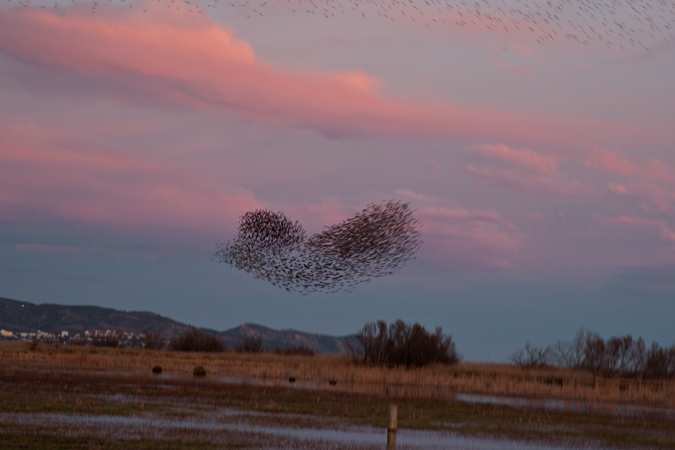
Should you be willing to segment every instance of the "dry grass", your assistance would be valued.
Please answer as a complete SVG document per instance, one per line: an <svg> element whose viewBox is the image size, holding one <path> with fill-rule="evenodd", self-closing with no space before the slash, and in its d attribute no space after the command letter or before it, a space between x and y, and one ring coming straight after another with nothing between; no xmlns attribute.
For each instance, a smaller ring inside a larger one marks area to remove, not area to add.
<svg viewBox="0 0 675 450"><path fill-rule="evenodd" d="M9 449L30 448L56 449L180 448L182 442L191 444L193 449L221 448L224 443L239 448L328 448L310 439L279 443L278 436L252 431L245 426L265 426L322 430L368 425L384 430L388 423L388 412L392 401L399 405L399 428L440 431L474 437L563 444L571 448L587 448L587 444L606 448L675 449L672 417L651 410L633 415L616 414L603 408L586 411L552 410L469 403L445 398L438 393L466 392L557 397L575 392L564 387L574 375L578 392L593 379L564 371L525 371L506 365L465 364L416 370L371 368L355 365L346 357L324 356L307 357L266 354L205 354L41 345L35 351L20 343L0 343L0 447ZM94 432L92 426L75 427L58 419L62 414L77 420L98 417L124 416L149 421L116 429L114 424L99 422L100 432ZM150 426L156 418L168 421L244 424L242 431L211 433L202 428ZM255 377L272 381L270 385L222 383L218 377ZM197 379L191 376L196 365L203 365L209 374ZM611 401L610 389L592 390L604 402ZM302 389L302 381L319 383L319 389ZM163 374L159 377L151 373L155 365L163 366ZM672 390L672 382L654 388ZM299 381L291 386L286 379L295 376ZM346 442L335 448L355 448ZM44 418L52 416L56 422L47 424ZM337 386L330 386L328 380L336 380Z"/></svg>
<svg viewBox="0 0 675 450"><path fill-rule="evenodd" d="M117 349L41 344L33 351L23 342L0 342L0 363L7 367L16 366L68 371L114 371L118 373L132 375L151 373L153 366L160 365L167 376L191 376L195 366L201 365L206 368L209 378L232 377L265 380L285 380L294 376L299 383L315 383L320 386L332 380L337 382L338 388L393 395L404 398L437 396L439 392L483 394L618 403L628 403L675 408L675 380L646 381L623 379L600 380L599 386L594 388L592 374L564 369L537 369L525 370L507 364L479 364L467 362L452 366L436 366L417 369L368 367L356 364L347 356L324 355L308 356L287 356L268 353L249 354L241 353L190 353L153 350Z"/></svg>

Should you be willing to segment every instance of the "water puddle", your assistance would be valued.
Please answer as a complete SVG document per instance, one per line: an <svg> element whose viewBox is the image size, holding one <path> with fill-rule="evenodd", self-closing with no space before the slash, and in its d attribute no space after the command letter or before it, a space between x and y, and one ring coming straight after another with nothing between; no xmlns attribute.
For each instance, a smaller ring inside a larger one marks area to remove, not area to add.
<svg viewBox="0 0 675 450"><path fill-rule="evenodd" d="M289 439L301 448L313 448L317 449L332 448L334 443L351 448L384 448L386 444L386 430L360 426L341 426L337 429L269 426L240 422L222 421L231 412L225 411L224 415L216 414L217 418L208 417L169 419L153 415L133 416L94 416L54 413L0 413L0 428L15 421L24 424L60 426L70 435L75 435L79 432L88 433L97 428L105 430L105 435L111 438L133 438L152 434L154 429L156 436L179 436L181 431L193 433L200 430L215 432L239 432L267 436L270 443ZM396 437L398 450L408 449L497 450L570 450L583 448L587 450L601 450L605 447L592 446L576 447L568 445L554 445L499 439L468 437L449 432L427 431L399 430ZM283 445L280 450L292 448Z"/></svg>
<svg viewBox="0 0 675 450"><path fill-rule="evenodd" d="M657 416L671 420L675 420L675 410L662 408L637 405L604 403L596 402L588 402L576 400L569 400L538 398L527 398L472 394L464 394L458 393L453 395L454 399L457 401L475 404L484 404L516 407L514 408L552 410L585 413L599 413L624 417L632 417Z"/></svg>
<svg viewBox="0 0 675 450"><path fill-rule="evenodd" d="M287 380L273 379L263 379L236 377L220 377L218 381L230 384L245 384L259 386L286 386L300 389L321 390L333 390L350 393L371 393L395 397L410 397L444 399L473 404L482 404L504 406L525 409L533 409L614 415L620 417L634 417L655 416L675 421L675 410L655 407L627 404L620 404L544 398L536 398L457 393L449 390L430 386L386 385L379 384L373 385L365 384L361 385L345 383L339 383L335 384L298 381L292 383Z"/></svg>

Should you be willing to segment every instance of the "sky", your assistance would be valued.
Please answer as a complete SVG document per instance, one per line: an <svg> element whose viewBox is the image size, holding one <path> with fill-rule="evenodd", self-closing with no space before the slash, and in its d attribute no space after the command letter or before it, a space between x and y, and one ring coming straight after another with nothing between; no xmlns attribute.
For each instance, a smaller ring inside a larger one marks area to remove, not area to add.
<svg viewBox="0 0 675 450"><path fill-rule="evenodd" d="M94 305L130 311L151 311L194 326L225 330L246 322L338 336L352 334L372 320L418 322L431 330L440 325L468 361L504 361L527 342L542 346L571 338L581 326L605 337L628 334L665 345L675 345L675 1L505 0L0 0L0 296L39 304ZM357 286L352 292L299 294L287 292L215 260L216 245L234 238L241 214L259 209L279 210L313 234L353 216L367 205L393 199L408 203L421 223L423 244L414 260L394 274Z"/></svg>

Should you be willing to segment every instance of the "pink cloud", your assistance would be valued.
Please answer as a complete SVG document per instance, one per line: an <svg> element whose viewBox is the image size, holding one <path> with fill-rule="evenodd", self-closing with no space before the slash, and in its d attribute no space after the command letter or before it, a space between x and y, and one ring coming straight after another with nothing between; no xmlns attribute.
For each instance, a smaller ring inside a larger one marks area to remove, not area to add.
<svg viewBox="0 0 675 450"><path fill-rule="evenodd" d="M524 192L560 195L590 194L591 190L576 180L568 178L558 170L558 161L554 156L540 154L528 149L513 149L504 144L492 145L486 144L477 146L472 149L472 157L478 157L482 160L497 167L485 168L478 168L472 165L467 166L461 169L464 173L487 180L492 184Z"/></svg>
<svg viewBox="0 0 675 450"><path fill-rule="evenodd" d="M494 64L498 69L505 70L524 77L528 77L532 74L526 68L513 66L509 64L504 62L500 59L496 59Z"/></svg>
<svg viewBox="0 0 675 450"><path fill-rule="evenodd" d="M639 202L642 209L648 210L654 207L663 212L672 210L675 199L675 193L671 187L675 182L675 170L657 159L651 159L646 162L641 163L631 160L617 152L612 152L595 147L584 161L586 165L601 169L611 174L621 175L624 179L620 182L609 182L609 190L613 193L627 198L631 198Z"/></svg>
<svg viewBox="0 0 675 450"><path fill-rule="evenodd" d="M557 161L553 156L547 155L543 155L527 149L513 149L504 144L490 145L492 144L484 144L475 146L474 151L491 159L503 162L513 166L518 166L528 168L538 172L549 173L554 173L557 169Z"/></svg>
<svg viewBox="0 0 675 450"><path fill-rule="evenodd" d="M418 210L418 215L423 224L424 247L421 253L421 257L428 258L436 265L447 266L458 269L464 267L474 270L492 268L506 268L511 266L511 260L521 247L522 238L513 224L501 218L499 214L493 211L469 211L465 209L451 209L440 207L424 207Z"/></svg>
<svg viewBox="0 0 675 450"><path fill-rule="evenodd" d="M435 170L442 170L442 166L436 162L429 158L424 158L423 161L426 165Z"/></svg>
<svg viewBox="0 0 675 450"><path fill-rule="evenodd" d="M250 192L233 187L226 191L216 189L207 185L187 168L96 148L79 151L54 148L39 149L14 144L8 139L0 139L0 192L4 193L0 209L0 217L7 219L60 217L91 223L102 223L114 225L139 225L184 227L211 230L233 225L233 218L245 211L262 207Z"/></svg>
<svg viewBox="0 0 675 450"><path fill-rule="evenodd" d="M642 164L632 161L617 152L613 152L595 147L585 161L587 165L603 169L609 172L627 176L636 175L651 181L658 181L669 184L675 183L675 171L660 161L655 159L651 159L647 162Z"/></svg>
<svg viewBox="0 0 675 450"><path fill-rule="evenodd" d="M601 168L606 170L612 172L624 175L630 175L636 172L636 166L627 159L619 154L607 151L599 148L594 148L584 162L588 165Z"/></svg>
<svg viewBox="0 0 675 450"><path fill-rule="evenodd" d="M383 95L379 88L387 82L358 71L343 73L292 70L276 67L258 59L249 45L203 15L182 13L157 7L153 14L137 13L138 8L109 9L104 16L73 8L58 13L28 9L0 11L0 52L48 70L66 71L88 79L96 79L100 90L129 102L233 113L246 118L312 129L331 137L353 136L374 133L413 133L462 136L503 141L511 140L559 146L586 145L591 135L601 144L638 140L665 141L671 137L651 129L581 117L565 119L531 116L514 111L466 107L449 101L417 102L400 95Z"/></svg>
<svg viewBox="0 0 675 450"><path fill-rule="evenodd" d="M531 47L528 45L529 44L516 42L511 45L512 48L517 52L523 55L524 56L528 57L532 56L533 52Z"/></svg>
<svg viewBox="0 0 675 450"><path fill-rule="evenodd" d="M366 205L358 205L354 206L346 204L338 199L325 197L316 202L308 202L283 206L281 210L293 220L303 217L301 224L310 233L323 231L324 227L337 224L347 219L363 209Z"/></svg>
<svg viewBox="0 0 675 450"><path fill-rule="evenodd" d="M420 193L407 189L396 189L395 192L396 195L402 197L407 200L411 200L428 203L437 201L439 199L434 195L430 196Z"/></svg>
<svg viewBox="0 0 675 450"><path fill-rule="evenodd" d="M621 225L636 228L645 228L658 230L662 239L667 240L675 244L675 229L671 228L669 224L665 220L651 219L638 218L627 216L609 220L608 223Z"/></svg>
<svg viewBox="0 0 675 450"><path fill-rule="evenodd" d="M630 182L621 184L615 183L611 183L609 187L611 192L636 201L643 210L653 210L655 207L658 211L665 212L672 212L675 201L675 191L670 187L651 182L632 181Z"/></svg>

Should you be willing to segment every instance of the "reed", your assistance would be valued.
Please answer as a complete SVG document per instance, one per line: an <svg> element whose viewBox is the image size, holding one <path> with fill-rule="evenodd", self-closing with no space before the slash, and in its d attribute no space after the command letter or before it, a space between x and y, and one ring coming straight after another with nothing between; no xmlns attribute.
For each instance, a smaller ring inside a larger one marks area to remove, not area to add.
<svg viewBox="0 0 675 450"><path fill-rule="evenodd" d="M200 365L205 367L210 378L222 378L226 377L275 381L280 381L293 377L300 383L311 383L328 388L330 382L337 389L360 390L405 398L432 396L439 392L495 395L617 403L630 403L675 408L675 380L605 379L594 385L591 373L558 368L540 369L522 369L512 365L463 362L452 366L442 365L415 369L375 367L356 364L348 356L326 355L305 356L301 355L280 355L273 353L199 353L156 350L118 349L40 344L34 349L21 342L0 342L0 359L5 367L17 366L56 369L66 371L114 371L131 375L152 374L152 367L161 366L164 375L185 376L192 375L194 367Z"/></svg>

